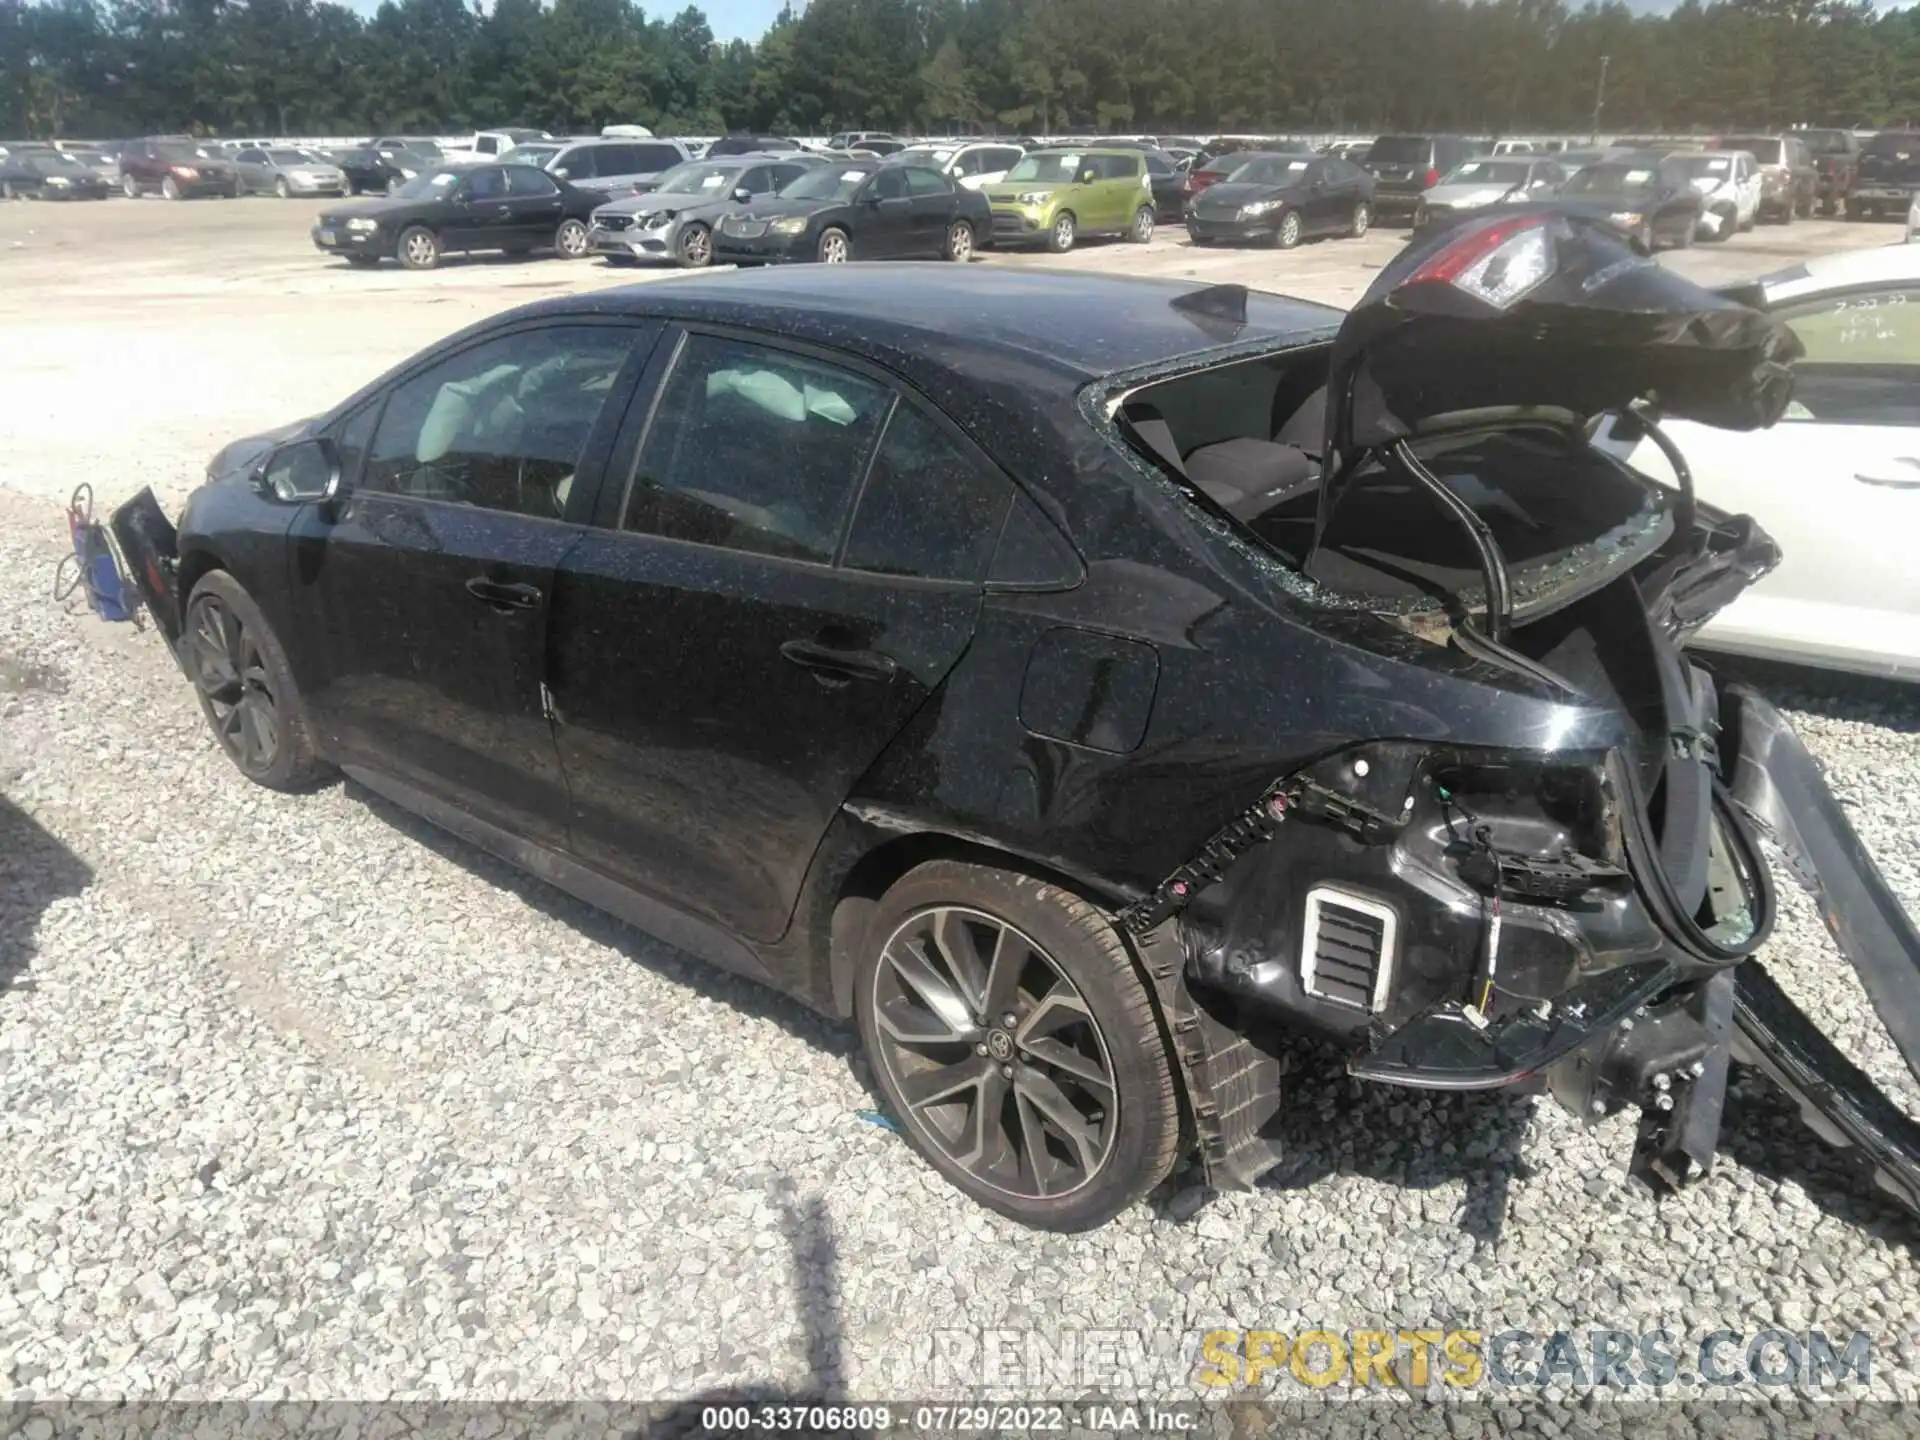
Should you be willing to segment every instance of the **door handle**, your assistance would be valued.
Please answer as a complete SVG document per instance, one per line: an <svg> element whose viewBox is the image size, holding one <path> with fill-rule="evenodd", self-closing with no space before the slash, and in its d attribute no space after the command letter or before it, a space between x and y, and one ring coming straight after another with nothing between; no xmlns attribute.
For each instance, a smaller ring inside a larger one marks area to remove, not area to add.
<svg viewBox="0 0 1920 1440"><path fill-rule="evenodd" d="M499 611L528 610L538 606L542 598L542 591L532 584L499 582L484 576L476 576L466 581L466 589L476 599Z"/></svg>
<svg viewBox="0 0 1920 1440"><path fill-rule="evenodd" d="M891 657L876 651L840 649L809 639L793 639L780 644L780 653L788 661L813 672L823 683L835 688L852 680L889 680L897 673L898 665Z"/></svg>
<svg viewBox="0 0 1920 1440"><path fill-rule="evenodd" d="M512 214L511 206L506 204L502 204L497 207L495 214L500 217L508 217Z"/></svg>
<svg viewBox="0 0 1920 1440"><path fill-rule="evenodd" d="M1854 477L1858 482L1878 487L1900 489L1920 489L1920 458L1900 456L1894 458L1894 463L1912 468L1916 473L1910 476L1885 476L1856 472Z"/></svg>

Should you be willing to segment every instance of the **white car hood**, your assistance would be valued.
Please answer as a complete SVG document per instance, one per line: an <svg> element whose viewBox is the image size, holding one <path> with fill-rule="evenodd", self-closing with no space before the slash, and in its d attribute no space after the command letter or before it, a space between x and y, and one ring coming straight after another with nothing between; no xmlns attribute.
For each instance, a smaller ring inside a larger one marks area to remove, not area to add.
<svg viewBox="0 0 1920 1440"><path fill-rule="evenodd" d="M1472 184L1440 185L1427 192L1427 203L1463 208L1470 208L1497 203L1515 187L1496 184L1470 183Z"/></svg>

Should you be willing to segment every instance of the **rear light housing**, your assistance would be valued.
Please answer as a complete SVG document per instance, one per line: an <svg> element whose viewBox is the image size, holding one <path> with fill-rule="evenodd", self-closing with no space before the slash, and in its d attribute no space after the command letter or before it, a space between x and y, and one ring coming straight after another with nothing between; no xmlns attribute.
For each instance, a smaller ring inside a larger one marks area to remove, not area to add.
<svg viewBox="0 0 1920 1440"><path fill-rule="evenodd" d="M1472 227L1429 257L1404 283L1405 289L1429 284L1449 286L1494 309L1505 310L1549 280L1558 271L1558 242L1568 230L1564 219L1549 213L1514 217Z"/></svg>
<svg viewBox="0 0 1920 1440"><path fill-rule="evenodd" d="M1422 189L1432 188L1438 184L1442 174L1437 168L1429 167L1422 177Z"/></svg>

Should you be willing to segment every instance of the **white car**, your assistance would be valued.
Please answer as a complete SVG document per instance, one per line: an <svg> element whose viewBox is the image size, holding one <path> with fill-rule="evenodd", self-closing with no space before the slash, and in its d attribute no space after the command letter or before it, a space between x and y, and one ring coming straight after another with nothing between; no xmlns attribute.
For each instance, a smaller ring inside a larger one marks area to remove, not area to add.
<svg viewBox="0 0 1920 1440"><path fill-rule="evenodd" d="M1778 568L1719 614L1697 637L1699 647L1867 674L1920 680L1920 455L1920 246L1894 245L1814 258L1757 282L1767 310L1789 321L1807 351L1795 368L1795 395L1782 421L1769 431L1733 432L1686 421L1662 427L1686 458L1700 500L1726 511L1749 514L1777 541L1783 557ZM1674 475L1650 440L1631 447L1607 425L1595 441L1661 481Z"/></svg>
<svg viewBox="0 0 1920 1440"><path fill-rule="evenodd" d="M1676 152L1667 158L1666 167L1682 175L1702 197L1702 214L1695 234L1704 240L1728 240L1734 233L1750 231L1756 223L1764 185L1753 155L1744 151L1686 152Z"/></svg>
<svg viewBox="0 0 1920 1440"><path fill-rule="evenodd" d="M1502 203L1516 203L1550 196L1567 178L1567 172L1556 159L1519 154L1502 157L1483 157L1465 161L1443 176L1438 184L1426 191L1415 213L1414 224L1417 230L1464 212Z"/></svg>
<svg viewBox="0 0 1920 1440"><path fill-rule="evenodd" d="M959 143L934 145L914 145L886 157L890 163L909 163L937 170L949 176L958 184L969 189L977 189L984 185L999 183L1025 153L1021 147L1009 144L977 143Z"/></svg>
<svg viewBox="0 0 1920 1440"><path fill-rule="evenodd" d="M1920 191L1916 191L1909 208L1906 227L1906 242L1911 244L1920 238Z"/></svg>

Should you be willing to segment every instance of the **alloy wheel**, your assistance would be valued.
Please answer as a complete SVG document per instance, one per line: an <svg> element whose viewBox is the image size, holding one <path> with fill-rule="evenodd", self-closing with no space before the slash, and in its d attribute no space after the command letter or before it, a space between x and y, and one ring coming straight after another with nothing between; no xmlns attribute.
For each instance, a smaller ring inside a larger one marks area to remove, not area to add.
<svg viewBox="0 0 1920 1440"><path fill-rule="evenodd" d="M1155 220L1152 210L1146 207L1141 207L1136 214L1133 229L1134 242L1143 244L1150 243L1154 232Z"/></svg>
<svg viewBox="0 0 1920 1440"><path fill-rule="evenodd" d="M406 255L410 264L421 267L429 266L435 258L434 245L431 236L423 231L414 231L406 237Z"/></svg>
<svg viewBox="0 0 1920 1440"><path fill-rule="evenodd" d="M887 941L873 974L872 1009L882 1063L918 1134L981 1184L1021 1199L1053 1199L1077 1191L1098 1175L1112 1151L1119 1120L1115 1076L1109 1050L1084 996L1042 947L1018 930L981 910L946 906L920 911L904 921Z"/></svg>
<svg viewBox="0 0 1920 1440"><path fill-rule="evenodd" d="M1056 250L1064 252L1071 249L1075 238L1075 223L1071 215L1062 215L1056 221L1053 228L1053 243Z"/></svg>
<svg viewBox="0 0 1920 1440"><path fill-rule="evenodd" d="M954 262L965 263L970 260L973 250L973 236L971 227L963 223L955 223L949 235L947 249L948 258Z"/></svg>
<svg viewBox="0 0 1920 1440"><path fill-rule="evenodd" d="M182 194L176 181L172 176L167 176L162 183L162 197L170 201L176 201L180 199Z"/></svg>
<svg viewBox="0 0 1920 1440"><path fill-rule="evenodd" d="M1297 245L1301 237L1301 224L1297 212L1290 211L1283 218L1278 234L1278 242L1281 248L1290 249Z"/></svg>
<svg viewBox="0 0 1920 1440"><path fill-rule="evenodd" d="M830 231L821 239L819 255L820 261L826 264L845 264L849 258L849 247L845 236L837 231Z"/></svg>
<svg viewBox="0 0 1920 1440"><path fill-rule="evenodd" d="M584 257L588 248L588 235L585 225L577 220L570 219L562 222L556 237L556 247L563 256L570 259Z"/></svg>
<svg viewBox="0 0 1920 1440"><path fill-rule="evenodd" d="M193 679L219 743L241 769L252 776L271 768L282 747L282 721L264 658L256 638L234 612L217 596L205 595L195 602L190 633L190 655Z"/></svg>
<svg viewBox="0 0 1920 1440"><path fill-rule="evenodd" d="M706 226L695 224L683 231L679 245L682 260L689 268L700 268L707 266L712 258L711 234Z"/></svg>
<svg viewBox="0 0 1920 1440"><path fill-rule="evenodd" d="M1368 233L1371 223L1371 209L1367 203L1361 202L1355 206L1351 223L1351 238L1363 238Z"/></svg>
<svg viewBox="0 0 1920 1440"><path fill-rule="evenodd" d="M122 178L122 189L125 196L130 199L139 198L139 189L137 181L130 175Z"/></svg>
<svg viewBox="0 0 1920 1440"><path fill-rule="evenodd" d="M283 177L276 180L275 187L276 195L283 200L291 198L291 188L288 181Z"/></svg>

